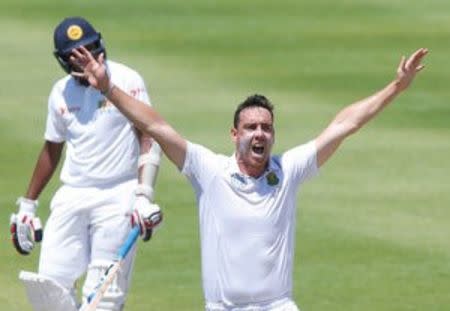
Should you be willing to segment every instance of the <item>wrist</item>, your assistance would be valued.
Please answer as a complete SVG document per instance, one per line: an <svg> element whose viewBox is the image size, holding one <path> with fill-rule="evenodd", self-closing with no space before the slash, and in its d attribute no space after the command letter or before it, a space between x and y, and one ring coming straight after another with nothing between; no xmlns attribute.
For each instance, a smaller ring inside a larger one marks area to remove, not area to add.
<svg viewBox="0 0 450 311"><path fill-rule="evenodd" d="M154 191L152 187L148 185L144 184L138 184L135 190L135 195L138 196L142 196L146 198L151 202L153 201L153 195Z"/></svg>
<svg viewBox="0 0 450 311"><path fill-rule="evenodd" d="M108 97L111 93L114 88L115 88L115 84L113 84L111 80L108 80L108 83L106 87L100 90L101 94L106 97Z"/></svg>
<svg viewBox="0 0 450 311"><path fill-rule="evenodd" d="M405 83L400 79L396 78L391 82L391 86L393 87L395 93L399 93L406 89Z"/></svg>
<svg viewBox="0 0 450 311"><path fill-rule="evenodd" d="M19 197L16 202L16 203L19 207L19 212L28 213L30 213L34 214L39 204L37 200L34 200L23 197Z"/></svg>

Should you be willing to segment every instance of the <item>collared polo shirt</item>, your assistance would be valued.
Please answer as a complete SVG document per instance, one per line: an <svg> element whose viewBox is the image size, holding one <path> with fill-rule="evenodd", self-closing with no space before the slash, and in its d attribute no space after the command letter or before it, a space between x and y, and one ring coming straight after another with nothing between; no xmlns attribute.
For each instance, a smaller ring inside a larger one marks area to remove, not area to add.
<svg viewBox="0 0 450 311"><path fill-rule="evenodd" d="M216 154L202 146L188 142L186 158L182 171L189 179L195 190L198 207L201 239L202 277L205 300L211 303L218 303L231 307L270 302L286 297L291 297L292 289L292 273L295 241L296 197L300 184L318 173L315 140L294 148L278 156L271 156L267 170L258 178L250 177L240 172L234 154L230 157Z"/></svg>
<svg viewBox="0 0 450 311"><path fill-rule="evenodd" d="M137 163L139 155L139 143L133 124L111 103L97 90L90 86L86 87L77 82L72 76L68 75L55 83L50 94L48 102L48 111L45 134L45 139L52 142L66 142L66 155L60 176L62 182L72 186L79 187L100 186L112 183L119 182L137 177ZM130 95L145 103L150 104L144 81L138 73L125 65L108 60L107 66L112 82Z"/></svg>

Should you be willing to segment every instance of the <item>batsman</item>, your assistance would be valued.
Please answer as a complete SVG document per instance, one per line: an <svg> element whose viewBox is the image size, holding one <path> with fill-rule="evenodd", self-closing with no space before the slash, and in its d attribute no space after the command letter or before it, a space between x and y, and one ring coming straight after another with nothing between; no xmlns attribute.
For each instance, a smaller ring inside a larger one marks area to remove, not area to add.
<svg viewBox="0 0 450 311"><path fill-rule="evenodd" d="M115 258L118 249L133 225L139 225L142 239L147 242L163 218L160 208L153 200L154 187L160 163L161 149L157 143L134 127L102 93L91 86L85 78L73 75L83 71L69 59L73 49L83 47L95 57L107 55L101 34L83 17L69 17L61 21L54 30L54 55L67 75L54 84L48 99L48 112L43 145L25 195L17 199L18 211L11 216L11 231L13 244L20 254L26 255L31 252L36 242L42 241L38 273L21 272L20 278L25 284L30 302L36 311L70 311L78 309L74 284L82 275L86 274L82 292L83 300L93 291L101 276ZM106 68L114 78L114 83L135 99L150 106L150 100L143 80L139 73L124 65L107 59ZM98 306L96 310L115 311L123 309L129 285L135 250L133 250ZM56 170L65 146L65 157L60 176L62 184L53 197L50 204L51 211L43 232L40 220L36 215L39 196Z"/></svg>

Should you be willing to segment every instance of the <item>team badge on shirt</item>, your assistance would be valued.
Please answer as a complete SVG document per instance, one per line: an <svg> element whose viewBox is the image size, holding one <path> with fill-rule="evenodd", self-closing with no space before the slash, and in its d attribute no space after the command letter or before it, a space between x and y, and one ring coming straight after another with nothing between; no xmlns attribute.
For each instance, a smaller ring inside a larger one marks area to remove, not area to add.
<svg viewBox="0 0 450 311"><path fill-rule="evenodd" d="M275 186L278 185L279 181L279 179L277 175L276 175L274 171L270 171L266 176L267 184L271 186Z"/></svg>

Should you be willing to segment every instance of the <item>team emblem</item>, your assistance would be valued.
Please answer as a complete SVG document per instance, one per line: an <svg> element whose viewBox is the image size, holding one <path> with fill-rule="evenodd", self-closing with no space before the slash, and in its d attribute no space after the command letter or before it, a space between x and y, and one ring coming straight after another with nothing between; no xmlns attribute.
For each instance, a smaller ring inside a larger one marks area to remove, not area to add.
<svg viewBox="0 0 450 311"><path fill-rule="evenodd" d="M268 185L272 186L276 186L279 182L279 179L277 175L272 171L266 175L266 178Z"/></svg>
<svg viewBox="0 0 450 311"><path fill-rule="evenodd" d="M67 35L69 39L75 41L75 40L79 40L83 35L83 31L81 27L77 25L71 25L67 30Z"/></svg>

